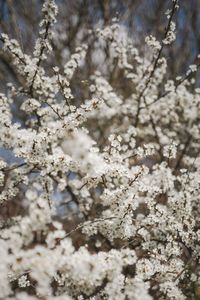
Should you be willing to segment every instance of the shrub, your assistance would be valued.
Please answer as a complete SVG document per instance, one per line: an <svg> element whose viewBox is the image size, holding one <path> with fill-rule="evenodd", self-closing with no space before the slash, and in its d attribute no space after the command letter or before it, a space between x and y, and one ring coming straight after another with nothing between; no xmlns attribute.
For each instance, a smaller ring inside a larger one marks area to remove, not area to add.
<svg viewBox="0 0 200 300"><path fill-rule="evenodd" d="M4 33L1 37L4 50L11 57L16 73L22 78L21 83L8 83L7 92L0 94L0 124L1 148L14 154L16 162L7 162L2 158L0 162L1 216L0 247L1 258L0 271L0 299L80 299L126 299L135 300L166 299L200 299L199 263L200 213L199 197L200 171L199 146L200 90L196 84L195 78L199 65L198 61L190 67L187 73L174 79L169 78L167 71L167 61L163 54L165 47L169 47L176 38L174 16L178 7L178 0L172 0L172 7L167 13L167 24L165 33L161 42L151 35L146 38L147 52L142 56L124 29L119 26L117 19L113 19L106 27L89 31L96 41L93 55L98 67L87 77L83 78L84 70L87 66L88 45L81 44L61 70L51 61L52 42L58 33L53 26L56 21L57 8L53 0L46 0L42 8L43 18L40 24L40 32L32 55L26 54L16 40L11 39ZM19 122L14 115L17 102L24 117ZM84 100L79 94L83 85L87 95ZM109 58L104 65L103 56L105 48Z"/></svg>

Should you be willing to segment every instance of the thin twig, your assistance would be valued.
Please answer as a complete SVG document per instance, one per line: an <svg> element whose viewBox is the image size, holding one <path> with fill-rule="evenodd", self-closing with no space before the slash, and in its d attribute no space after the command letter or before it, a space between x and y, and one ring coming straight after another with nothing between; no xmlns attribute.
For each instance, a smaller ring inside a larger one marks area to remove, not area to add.
<svg viewBox="0 0 200 300"><path fill-rule="evenodd" d="M135 127L137 127L139 120L139 116L141 108L140 106L141 102L141 100L150 83L151 79L153 76L155 72L160 58L164 47L165 46L164 41L167 36L171 26L172 19L174 15L176 8L178 0L177 0L173 2L172 10L168 23L164 36L163 40L162 38L161 46L159 50L156 58L153 65L153 68L148 77L147 82L146 82L144 87L140 93L138 99L137 98L138 103L137 110L136 114Z"/></svg>

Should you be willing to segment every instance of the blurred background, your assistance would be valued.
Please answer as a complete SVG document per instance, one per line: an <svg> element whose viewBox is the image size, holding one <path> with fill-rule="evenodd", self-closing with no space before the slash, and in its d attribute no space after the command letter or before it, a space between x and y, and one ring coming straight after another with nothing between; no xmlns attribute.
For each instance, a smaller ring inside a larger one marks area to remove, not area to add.
<svg viewBox="0 0 200 300"><path fill-rule="evenodd" d="M58 33L53 43L54 53L52 60L57 66L61 67L66 60L74 51L76 46L85 41L92 49L95 40L87 29L92 29L108 25L114 17L118 18L120 23L126 28L129 36L133 39L136 46L143 52L144 39L147 34L152 34L160 40L165 30L166 22L166 17L165 13L171 6L172 0L55 0L59 8L58 20L56 29ZM168 60L170 74L174 77L181 73L185 72L190 64L194 62L196 56L200 51L200 0L180 0L180 8L176 16L177 26L177 39L173 46L164 50ZM31 53L33 49L35 40L38 35L39 24L41 17L41 12L42 0L0 0L0 32L6 33L11 37L17 39L26 53ZM0 82L1 90L6 88L5 84L8 80L19 82L22 80L16 73L8 56L0 49ZM95 66L90 56L92 51L90 50L87 56L87 74L93 73Z"/></svg>

